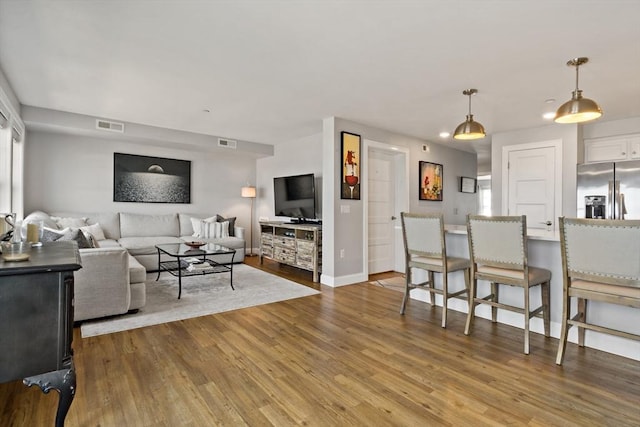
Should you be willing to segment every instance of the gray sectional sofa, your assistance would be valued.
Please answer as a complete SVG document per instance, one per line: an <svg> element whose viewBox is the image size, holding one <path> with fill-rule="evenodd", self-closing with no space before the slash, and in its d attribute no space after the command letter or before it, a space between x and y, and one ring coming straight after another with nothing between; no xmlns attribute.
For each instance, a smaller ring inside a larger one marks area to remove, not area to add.
<svg viewBox="0 0 640 427"><path fill-rule="evenodd" d="M45 227L58 228L66 222L80 225L84 222L91 231L98 229L104 234L95 233L97 247L83 248L79 249L83 267L75 273L75 321L79 321L126 313L144 307L146 300L146 292L145 279L148 271L157 271L158 263L157 244L174 243L197 240L220 244L236 250L232 262L237 263L244 261L245 251L244 228L233 226L233 236L220 238L207 238L195 237L192 218L200 219L211 218L210 215L187 214L183 213L166 214L106 213L89 214L64 212L46 213L39 211L26 216L25 221L36 219L43 220ZM231 256L221 262L231 262Z"/></svg>

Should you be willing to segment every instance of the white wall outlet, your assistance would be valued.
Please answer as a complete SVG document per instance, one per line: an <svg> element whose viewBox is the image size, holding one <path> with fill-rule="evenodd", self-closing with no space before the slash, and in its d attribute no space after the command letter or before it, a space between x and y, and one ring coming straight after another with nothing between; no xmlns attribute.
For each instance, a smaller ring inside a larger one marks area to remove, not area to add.
<svg viewBox="0 0 640 427"><path fill-rule="evenodd" d="M340 252L340 258L344 258L345 254L345 250L343 249L341 249Z"/></svg>
<svg viewBox="0 0 640 427"><path fill-rule="evenodd" d="M348 205L341 205L340 208L340 212L343 213L350 213L350 206Z"/></svg>

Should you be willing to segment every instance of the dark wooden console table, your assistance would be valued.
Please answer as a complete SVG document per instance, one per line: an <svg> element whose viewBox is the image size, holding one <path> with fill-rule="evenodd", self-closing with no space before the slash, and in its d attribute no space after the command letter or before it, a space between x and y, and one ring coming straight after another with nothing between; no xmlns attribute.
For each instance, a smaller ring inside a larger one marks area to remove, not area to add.
<svg viewBox="0 0 640 427"><path fill-rule="evenodd" d="M76 379L72 356L74 279L73 272L81 268L80 256L75 242L52 242L33 249L29 260L20 262L6 262L0 258L0 384L23 378L23 383L28 386L38 385L45 394L54 389L60 394L56 416L56 426L61 427L75 395Z"/></svg>

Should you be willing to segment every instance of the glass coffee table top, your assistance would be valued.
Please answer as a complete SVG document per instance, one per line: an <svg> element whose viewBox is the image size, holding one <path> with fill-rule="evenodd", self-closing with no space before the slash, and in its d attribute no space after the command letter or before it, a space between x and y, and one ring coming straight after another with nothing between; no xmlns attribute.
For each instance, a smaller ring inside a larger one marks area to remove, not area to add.
<svg viewBox="0 0 640 427"><path fill-rule="evenodd" d="M156 245L157 249L171 256L178 257L183 257L203 255L229 254L236 251L221 245L212 243L208 243L198 248L194 248L182 243L173 243L171 244L162 244Z"/></svg>

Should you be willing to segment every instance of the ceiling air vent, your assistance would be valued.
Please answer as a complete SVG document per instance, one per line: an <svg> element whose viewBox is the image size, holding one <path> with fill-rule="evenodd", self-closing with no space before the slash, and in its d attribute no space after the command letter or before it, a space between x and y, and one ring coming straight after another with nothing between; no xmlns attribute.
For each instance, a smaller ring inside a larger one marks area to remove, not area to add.
<svg viewBox="0 0 640 427"><path fill-rule="evenodd" d="M227 148L236 149L237 147L237 141L228 139L218 138L218 146Z"/></svg>
<svg viewBox="0 0 640 427"><path fill-rule="evenodd" d="M124 123L114 122L100 119L96 119L96 129L109 131L114 132L124 133Z"/></svg>

